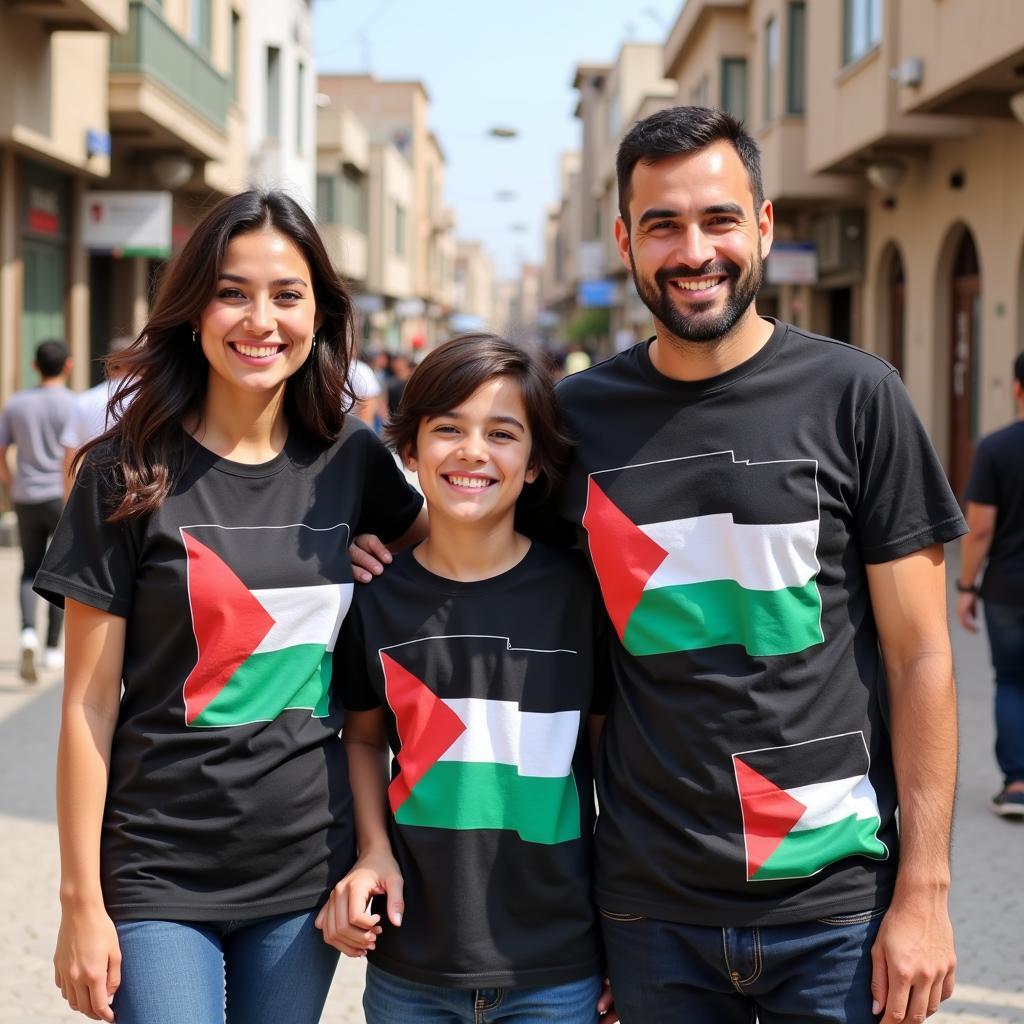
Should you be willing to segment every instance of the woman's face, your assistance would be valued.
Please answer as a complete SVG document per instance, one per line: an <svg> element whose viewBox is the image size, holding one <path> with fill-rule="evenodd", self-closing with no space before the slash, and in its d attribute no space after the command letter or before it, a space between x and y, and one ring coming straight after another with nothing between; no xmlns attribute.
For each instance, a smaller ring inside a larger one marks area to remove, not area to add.
<svg viewBox="0 0 1024 1024"><path fill-rule="evenodd" d="M263 393L282 389L287 378L296 372L309 355L318 322L310 269L299 248L286 236L271 227L237 235L228 244L214 295L201 313L198 326L202 348L209 363L212 387L215 376L222 385L245 392Z"/></svg>

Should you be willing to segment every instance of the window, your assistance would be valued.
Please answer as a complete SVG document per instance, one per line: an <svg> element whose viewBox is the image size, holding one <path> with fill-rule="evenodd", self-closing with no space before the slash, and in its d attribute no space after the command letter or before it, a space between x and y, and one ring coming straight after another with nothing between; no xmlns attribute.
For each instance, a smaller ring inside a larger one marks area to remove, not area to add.
<svg viewBox="0 0 1024 1024"><path fill-rule="evenodd" d="M190 42L209 57L211 48L212 20L211 0L190 0L189 21L189 30L188 37Z"/></svg>
<svg viewBox="0 0 1024 1024"><path fill-rule="evenodd" d="M316 208L318 221L322 224L331 224L336 223L335 196L335 183L333 177L325 175L318 175L316 181Z"/></svg>
<svg viewBox="0 0 1024 1024"><path fill-rule="evenodd" d="M340 223L346 226L364 233L367 229L366 222L366 182L365 175L351 164L344 164L341 180Z"/></svg>
<svg viewBox="0 0 1024 1024"><path fill-rule="evenodd" d="M882 25L882 0L844 0L843 61L844 66L860 59L880 42Z"/></svg>
<svg viewBox="0 0 1024 1024"><path fill-rule="evenodd" d="M396 202L393 204L394 214L394 225L393 254L400 257L404 256L406 251L406 210L402 204Z"/></svg>
<svg viewBox="0 0 1024 1024"><path fill-rule="evenodd" d="M295 147L298 154L302 153L304 149L304 142L305 126L304 122L306 81L306 69L303 61L298 61L297 66L296 95L296 110Z"/></svg>
<svg viewBox="0 0 1024 1024"><path fill-rule="evenodd" d="M766 22L765 29L764 68L764 119L766 124L772 121L775 116L775 93L779 55L779 32L777 20L773 17Z"/></svg>
<svg viewBox="0 0 1024 1024"><path fill-rule="evenodd" d="M805 113L805 89L806 67L805 61L806 43L806 6L803 0L791 2L788 8L788 20L787 103L786 107L787 113L801 115Z"/></svg>
<svg viewBox="0 0 1024 1024"><path fill-rule="evenodd" d="M237 11L231 10L230 34L231 59L230 72L233 99L237 102L240 97L241 53L242 38L241 29L241 17Z"/></svg>
<svg viewBox="0 0 1024 1024"><path fill-rule="evenodd" d="M747 68L746 58L723 58L722 63L721 94L721 108L735 118L742 121L746 120Z"/></svg>
<svg viewBox="0 0 1024 1024"><path fill-rule="evenodd" d="M279 47L268 46L266 63L265 136L267 140L276 140L280 137L281 95L281 56Z"/></svg>

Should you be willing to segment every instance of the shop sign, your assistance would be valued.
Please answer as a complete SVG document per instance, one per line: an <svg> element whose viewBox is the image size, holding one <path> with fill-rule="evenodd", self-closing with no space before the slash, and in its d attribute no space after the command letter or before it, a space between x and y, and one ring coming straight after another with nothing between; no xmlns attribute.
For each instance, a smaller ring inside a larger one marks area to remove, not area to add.
<svg viewBox="0 0 1024 1024"><path fill-rule="evenodd" d="M86 193L82 208L82 236L85 247L91 250L109 252L122 256L167 257L171 252L172 226L172 197L169 191L96 191Z"/></svg>
<svg viewBox="0 0 1024 1024"><path fill-rule="evenodd" d="M815 284L818 279L818 265L816 245L810 242L775 241L767 259L766 272L766 283L771 284Z"/></svg>
<svg viewBox="0 0 1024 1024"><path fill-rule="evenodd" d="M579 284L577 302L580 307L587 308L607 308L615 305L616 297L616 282L612 279L600 279L598 280L583 281Z"/></svg>
<svg viewBox="0 0 1024 1024"><path fill-rule="evenodd" d="M57 191L33 184L28 190L27 228L35 232L48 235L60 235L60 196Z"/></svg>

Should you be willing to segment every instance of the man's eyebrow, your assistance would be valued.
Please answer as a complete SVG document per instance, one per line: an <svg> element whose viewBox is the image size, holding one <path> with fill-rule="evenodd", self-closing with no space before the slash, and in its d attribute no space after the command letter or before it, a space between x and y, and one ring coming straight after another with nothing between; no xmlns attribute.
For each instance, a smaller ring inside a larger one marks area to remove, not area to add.
<svg viewBox="0 0 1024 1024"><path fill-rule="evenodd" d="M273 286L278 287L293 285L300 285L308 287L307 283L304 279L297 277L275 279L269 283ZM219 280L227 280L235 283L246 284L251 283L249 279L243 276L225 272L221 272L218 277Z"/></svg>
<svg viewBox="0 0 1024 1024"><path fill-rule="evenodd" d="M650 209L645 211L641 216L638 223L642 225L651 220L666 218L674 218L679 216L679 211L675 209L664 208L662 209Z"/></svg>
<svg viewBox="0 0 1024 1024"><path fill-rule="evenodd" d="M745 212L743 207L738 204L732 202L728 203L717 204L703 208L701 212L705 215L726 214L730 214L738 216L743 216Z"/></svg>

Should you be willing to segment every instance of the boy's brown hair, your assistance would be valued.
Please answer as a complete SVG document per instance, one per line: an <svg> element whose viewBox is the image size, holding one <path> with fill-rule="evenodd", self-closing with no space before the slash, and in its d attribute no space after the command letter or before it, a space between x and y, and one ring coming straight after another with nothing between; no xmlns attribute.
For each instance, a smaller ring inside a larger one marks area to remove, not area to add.
<svg viewBox="0 0 1024 1024"><path fill-rule="evenodd" d="M398 407L384 428L383 437L401 457L415 453L418 430L422 419L451 411L471 397L481 386L498 377L506 377L518 382L532 437L530 465L538 471L537 485L548 495L561 478L567 461L571 443L562 432L552 382L540 357L499 336L486 333L467 333L456 336L428 354L413 372L407 383Z"/></svg>

